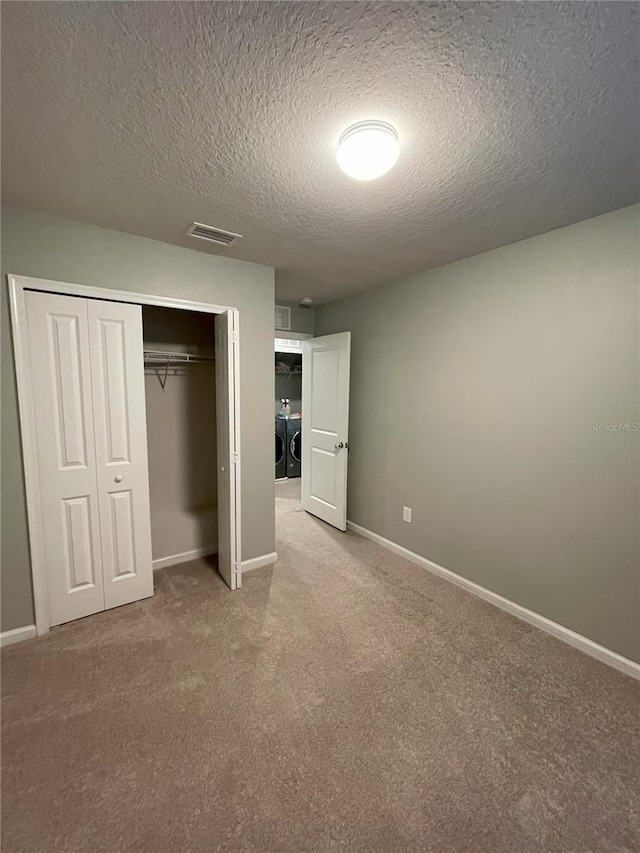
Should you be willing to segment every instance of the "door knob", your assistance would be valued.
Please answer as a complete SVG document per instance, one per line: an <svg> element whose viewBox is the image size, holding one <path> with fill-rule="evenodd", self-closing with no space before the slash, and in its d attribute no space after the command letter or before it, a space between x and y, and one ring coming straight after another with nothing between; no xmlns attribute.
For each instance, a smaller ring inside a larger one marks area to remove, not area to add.
<svg viewBox="0 0 640 853"><path fill-rule="evenodd" d="M119 474L114 479L116 483L119 483L123 480L123 476Z"/></svg>
<svg viewBox="0 0 640 853"><path fill-rule="evenodd" d="M344 447L344 443L342 442L340 442L340 443L336 445L337 450L338 449L342 449Z"/></svg>

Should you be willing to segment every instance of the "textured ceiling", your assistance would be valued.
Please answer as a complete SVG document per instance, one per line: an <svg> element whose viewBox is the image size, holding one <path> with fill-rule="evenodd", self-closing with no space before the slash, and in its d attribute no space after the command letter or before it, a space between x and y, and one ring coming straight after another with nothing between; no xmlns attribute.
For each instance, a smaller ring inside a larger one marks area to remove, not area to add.
<svg viewBox="0 0 640 853"><path fill-rule="evenodd" d="M194 219L245 235L237 246L219 253L276 266L278 296L288 300L309 294L321 301L508 243L635 202L640 198L638 5L624 2L523 3L125 2L3 2L2 67L3 196L9 202L210 252L208 245L182 236ZM376 182L359 183L340 173L335 161L336 140L347 124L366 118L384 119L396 125L403 147L397 167Z"/></svg>

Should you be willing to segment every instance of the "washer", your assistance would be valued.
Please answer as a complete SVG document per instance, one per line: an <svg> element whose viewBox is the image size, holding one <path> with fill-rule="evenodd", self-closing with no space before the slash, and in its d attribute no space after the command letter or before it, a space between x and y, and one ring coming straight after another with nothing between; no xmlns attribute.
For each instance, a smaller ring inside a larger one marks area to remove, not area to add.
<svg viewBox="0 0 640 853"><path fill-rule="evenodd" d="M286 478L287 474L287 421L282 418L275 418L275 478L278 479Z"/></svg>
<svg viewBox="0 0 640 853"><path fill-rule="evenodd" d="M301 477L302 441L302 420L299 416L298 418L290 418L287 422L287 469L286 467L288 478Z"/></svg>

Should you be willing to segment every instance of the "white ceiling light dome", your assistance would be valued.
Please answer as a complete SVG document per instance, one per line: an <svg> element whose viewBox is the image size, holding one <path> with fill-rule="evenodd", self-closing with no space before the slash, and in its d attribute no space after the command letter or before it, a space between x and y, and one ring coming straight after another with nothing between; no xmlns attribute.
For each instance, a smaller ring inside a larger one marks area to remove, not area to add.
<svg viewBox="0 0 640 853"><path fill-rule="evenodd" d="M355 179L365 181L376 179L390 170L398 160L400 149L397 132L390 124L380 121L362 121L347 128L340 137L337 154L337 160L340 167L346 174Z"/></svg>

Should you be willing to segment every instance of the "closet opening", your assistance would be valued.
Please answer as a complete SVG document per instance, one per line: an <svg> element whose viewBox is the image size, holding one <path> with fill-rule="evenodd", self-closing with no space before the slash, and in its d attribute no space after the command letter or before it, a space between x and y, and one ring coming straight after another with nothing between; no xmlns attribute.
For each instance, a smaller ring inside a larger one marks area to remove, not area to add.
<svg viewBox="0 0 640 853"><path fill-rule="evenodd" d="M303 340L311 336L301 334L300 338L275 338L275 356L274 360L275 384L274 416L275 420L275 476L278 496L297 501L301 500L301 481L303 470L302 440L303 432L302 408L303 368Z"/></svg>
<svg viewBox="0 0 640 853"><path fill-rule="evenodd" d="M321 337L300 334L288 339L275 337L275 448L276 514L288 512L292 501L300 503L303 509L340 530L346 530L347 461L349 448L348 427L350 369L350 332L343 332Z"/></svg>
<svg viewBox="0 0 640 853"><path fill-rule="evenodd" d="M209 559L205 572L215 567L231 591L241 587L241 519L239 355L239 312L233 307L26 277L8 275L25 481L36 629L40 636L56 625L153 596L155 572L196 559Z"/></svg>
<svg viewBox="0 0 640 853"><path fill-rule="evenodd" d="M145 389L152 555L155 585L160 584L159 571L173 567L165 573L168 583L176 583L181 576L179 565L185 569L184 583L199 583L207 569L216 571L218 535L215 339L214 315L198 312L146 305L142 309Z"/></svg>

